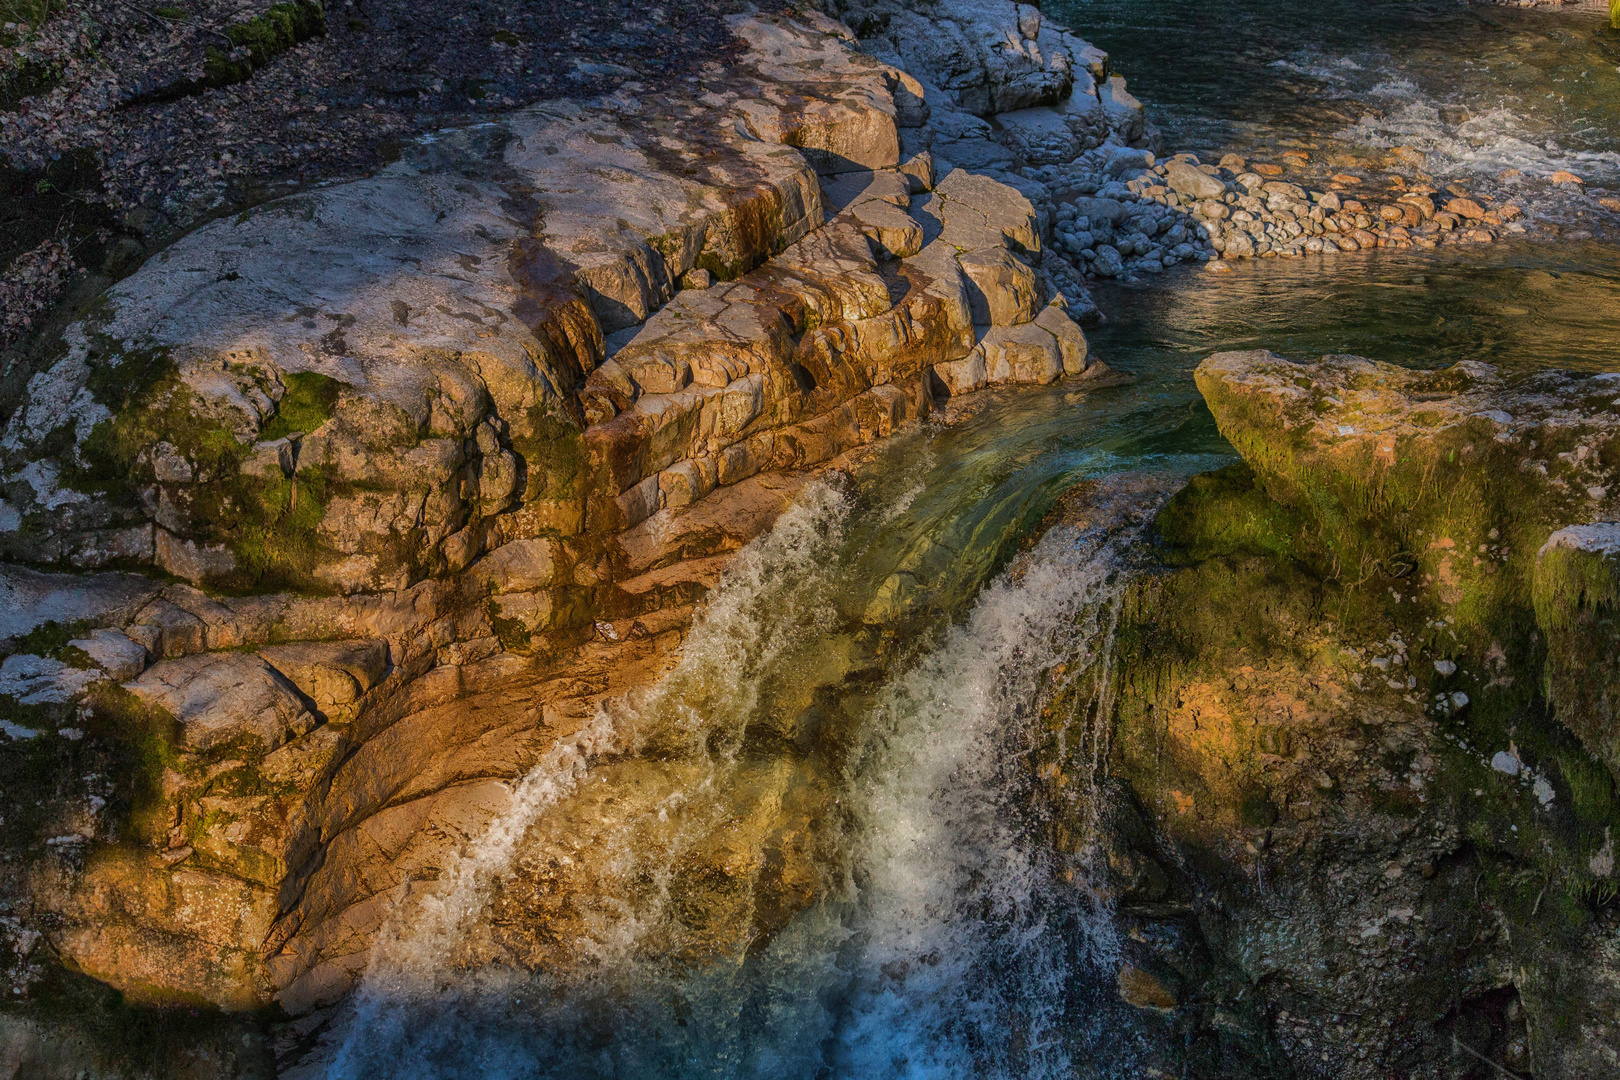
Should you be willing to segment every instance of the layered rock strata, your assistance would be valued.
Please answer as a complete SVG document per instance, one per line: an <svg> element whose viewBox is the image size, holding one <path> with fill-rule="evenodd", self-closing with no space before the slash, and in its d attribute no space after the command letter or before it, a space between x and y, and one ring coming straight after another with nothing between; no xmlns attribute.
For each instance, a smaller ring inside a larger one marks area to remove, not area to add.
<svg viewBox="0 0 1620 1080"><path fill-rule="evenodd" d="M1158 518L1167 568L1136 585L1121 616L1119 710L1112 741L1113 770L1143 818L1114 861L1132 965L1161 1011L1143 1014L1204 1054L1203 1070L1240 1067L1245 1074L1359 1077L1446 1075L1479 1067L1552 1078L1605 1075L1620 1065L1620 926L1615 917L1614 621L1614 523L1620 516L1620 376L1509 375L1479 363L1421 372L1346 356L1299 364L1264 352L1214 355L1196 373L1212 413L1244 462L1194 481Z"/></svg>
<svg viewBox="0 0 1620 1080"><path fill-rule="evenodd" d="M373 934L414 879L433 878L511 795L506 782L587 721L600 701L657 676L729 553L766 528L814 470L931 412L936 395L1099 373L1041 262L1050 223L1018 189L928 151L950 143L929 119L970 115L895 66L859 53L841 23L738 17L747 62L691 90L625 90L608 99L528 108L488 127L441 134L374 177L281 200L197 230L108 293L29 379L0 440L8 654L0 668L12 778L4 886L15 939L5 969L19 990L42 973L44 940L66 964L142 1000L306 1009L341 997L365 964ZM1089 118L1088 141L1113 131L1103 94L1047 72L1037 97ZM1101 60L1066 34L1045 54L1064 73ZM1020 24L1021 8L981 11Z"/></svg>

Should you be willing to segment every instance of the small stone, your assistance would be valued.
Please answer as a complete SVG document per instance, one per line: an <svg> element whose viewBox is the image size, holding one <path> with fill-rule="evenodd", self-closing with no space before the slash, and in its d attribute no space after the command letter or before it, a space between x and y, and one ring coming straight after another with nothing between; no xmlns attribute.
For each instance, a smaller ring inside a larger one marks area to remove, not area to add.
<svg viewBox="0 0 1620 1080"><path fill-rule="evenodd" d="M1565 170L1558 170L1551 175L1550 180L1553 184L1572 184L1581 185L1585 182L1578 176Z"/></svg>
<svg viewBox="0 0 1620 1080"><path fill-rule="evenodd" d="M1452 661L1443 659L1434 661L1433 665L1436 672L1443 676L1452 676L1457 670L1457 665Z"/></svg>
<svg viewBox="0 0 1620 1080"><path fill-rule="evenodd" d="M1226 186L1222 181L1203 172L1193 165L1183 161L1171 161L1166 170L1166 177L1170 187L1179 194L1189 199L1218 199L1226 193Z"/></svg>
<svg viewBox="0 0 1620 1080"><path fill-rule="evenodd" d="M1096 255L1091 269L1097 276L1111 278L1119 276L1124 270L1123 261L1119 250L1109 245L1099 245L1096 249Z"/></svg>
<svg viewBox="0 0 1620 1080"><path fill-rule="evenodd" d="M1515 755L1507 751L1499 751L1492 757L1490 765L1493 769L1510 777L1518 776L1522 768L1522 763Z"/></svg>
<svg viewBox="0 0 1620 1080"><path fill-rule="evenodd" d="M1154 975L1128 964L1121 967L1117 978L1119 994L1123 1001L1138 1008L1165 1011L1173 1009L1178 1005L1178 996Z"/></svg>

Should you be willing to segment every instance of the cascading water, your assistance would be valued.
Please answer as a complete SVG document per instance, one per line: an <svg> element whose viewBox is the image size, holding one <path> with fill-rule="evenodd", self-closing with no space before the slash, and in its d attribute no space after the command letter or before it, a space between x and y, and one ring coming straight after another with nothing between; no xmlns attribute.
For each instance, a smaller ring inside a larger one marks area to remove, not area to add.
<svg viewBox="0 0 1620 1080"><path fill-rule="evenodd" d="M1128 577L1129 553L1165 485L1113 482L1093 496L1087 524L1055 526L982 592L963 621L918 631L920 644L870 644L882 634L848 624L869 602L847 571L868 552L871 532L904 511L904 500L873 509L850 481L818 484L759 542L742 552L694 625L678 665L661 683L600 714L580 734L559 744L516 786L511 807L381 940L325 1075L335 1080L365 1077L1070 1075L1076 990L1097 981L1114 954L1108 906L1088 885L1087 857L1060 854L1047 842L1030 759L1042 703L1057 687L1102 677L1115 600ZM537 965L502 925L528 868L556 855L547 819L582 820L577 808L600 789L635 805L579 845L601 894L576 897L563 964ZM753 873L751 903L737 904L734 888L694 886L691 865L777 861L750 832L755 820L807 831L796 872L817 877L802 909L762 931L758 910L769 865ZM787 752L758 737L814 683L825 713L809 742ZM798 801L822 808L799 817L781 808Z"/></svg>
<svg viewBox="0 0 1620 1080"><path fill-rule="evenodd" d="M1399 147L1440 184L1457 180L1476 190L1526 198L1525 183L1571 169L1590 186L1620 187L1620 160L1612 137L1620 117L1620 39L1595 10L1522 10L1484 5L1411 3L1407 0L1192 0L1174 5L1133 0L1057 0L1047 10L1106 49L1165 134L1167 149L1194 152L1213 162L1227 152L1263 161L1301 150L1349 171ZM1579 199L1579 185L1567 185L1556 198L1534 192L1535 202L1569 225L1595 227L1591 208Z"/></svg>
<svg viewBox="0 0 1620 1080"><path fill-rule="evenodd" d="M869 750L858 770L855 805L858 897L850 922L856 941L829 1056L833 1076L1071 1076L1075 1033L1069 1005L1078 980L1107 968L1117 955L1107 902L1088 886L1091 859L1065 856L1041 841L1031 759L1037 718L1061 667L1063 684L1086 681L1105 693L1114 619L1144 509L1139 492L1117 491L1099 501L1097 524L1056 528L983 592L966 622L951 629L941 644L887 687L871 719Z"/></svg>

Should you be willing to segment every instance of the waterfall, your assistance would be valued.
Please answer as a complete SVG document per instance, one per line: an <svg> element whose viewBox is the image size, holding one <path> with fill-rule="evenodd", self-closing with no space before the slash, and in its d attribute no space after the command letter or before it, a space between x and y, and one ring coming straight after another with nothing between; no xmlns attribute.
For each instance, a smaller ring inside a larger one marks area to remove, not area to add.
<svg viewBox="0 0 1620 1080"><path fill-rule="evenodd" d="M940 647L894 681L872 719L871 748L856 784L861 897L852 923L863 940L837 1039L838 1076L1027 1077L1070 1075L1064 1006L1072 979L1108 965L1117 955L1109 909L1080 876L1065 881L1059 856L1037 840L1029 826L1031 722L1059 682L1091 681L1095 693L1107 695L1113 628L1137 533L1124 527L1133 498L1122 491L1098 506L1098 525L1055 528L982 593L965 623L952 629ZM1062 681L1048 678L1061 665Z"/></svg>
<svg viewBox="0 0 1620 1080"><path fill-rule="evenodd" d="M622 1076L1067 1076L1072 1047L1065 1023L1073 987L1107 968L1115 952L1108 906L1088 888L1086 868L1044 843L1032 794L1031 722L1058 689L1089 678L1103 694L1112 627L1145 507L1140 486L1097 496L1089 524L1055 526L983 590L964 618L911 648L895 648L879 685L854 699L862 717L852 750L839 760L818 835L824 887L776 933L689 962L688 939L701 932L670 884L740 803L731 795L763 775L747 731L771 715L783 680L820 665L848 623L856 543L851 525L863 512L845 482L815 484L768 534L742 551L695 621L678 664L660 683L600 711L580 733L555 745L516 787L512 805L417 904L382 934L324 1072L328 1080ZM579 971L539 971L489 960L485 921L502 879L516 872L537 825L604 780L597 772L635 757L680 764L683 789L657 801L659 848L632 851L629 826L586 854L635 884L635 898L606 898L587 920Z"/></svg>

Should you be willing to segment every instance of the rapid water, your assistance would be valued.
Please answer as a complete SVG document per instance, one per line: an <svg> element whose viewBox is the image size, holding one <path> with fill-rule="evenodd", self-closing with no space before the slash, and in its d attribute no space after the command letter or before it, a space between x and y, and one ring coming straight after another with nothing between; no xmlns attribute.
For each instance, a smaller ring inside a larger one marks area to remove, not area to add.
<svg viewBox="0 0 1620 1080"><path fill-rule="evenodd" d="M1058 683L1103 679L1114 611L1146 522L1179 477L1220 460L1188 426L1183 391L1151 379L1127 390L1002 400L1020 420L1009 434L995 402L958 426L905 434L859 470L814 485L770 533L741 553L693 627L677 668L659 684L602 713L578 736L553 750L516 788L513 810L497 821L425 903L381 941L327 1076L337 1078L660 1076L1072 1076L1087 1028L1072 1010L1088 988L1105 983L1114 948L1107 904L1089 888L1088 855L1047 845L1028 754L1038 736L1030 723ZM588 889L572 900L564 964L511 915L564 846L595 863ZM1049 509L1060 491L1084 476L1099 477L1074 521L1054 527L981 589L1013 541ZM773 858L806 884L786 921L760 919ZM1127 477L1110 442L1141 438ZM1095 744L1076 733L1078 768L1095 769ZM560 818L571 837L557 837L547 819Z"/></svg>
<svg viewBox="0 0 1620 1080"><path fill-rule="evenodd" d="M1233 275L1178 269L1149 289L1113 286L1099 297L1113 318L1091 335L1098 354L1136 380L1125 387L999 390L972 397L954 425L925 424L876 449L860 466L812 486L773 531L742 552L694 625L677 668L659 684L604 712L517 784L514 804L414 916L395 925L327 1049L330 1080L566 1077L1129 1076L1138 1055L1112 1004L1113 928L1087 845L1054 846L1052 824L1074 813L1038 793L1032 753L1052 729L1036 719L1061 680L1093 679L1106 667L1113 603L1138 560L1152 509L1189 474L1224 463L1229 453L1189 380L1191 366L1218 348L1264 347L1299 356L1346 350L1425 367L1478 357L1508 365L1620 370L1620 278L1603 253L1529 248L1467 263L1392 253L1337 263L1331 277L1301 261L1242 264ZM1102 755L1086 715L1058 720L1059 760L1084 782ZM1018 542L1078 483L1081 508L1026 551Z"/></svg>

